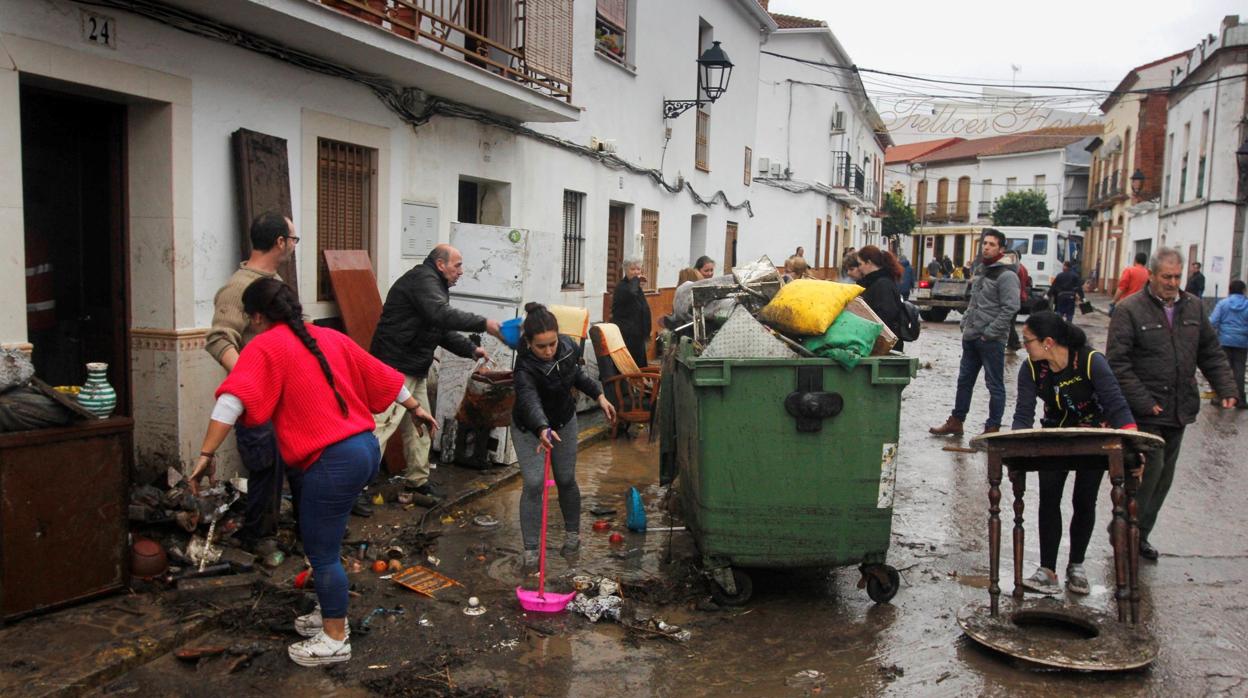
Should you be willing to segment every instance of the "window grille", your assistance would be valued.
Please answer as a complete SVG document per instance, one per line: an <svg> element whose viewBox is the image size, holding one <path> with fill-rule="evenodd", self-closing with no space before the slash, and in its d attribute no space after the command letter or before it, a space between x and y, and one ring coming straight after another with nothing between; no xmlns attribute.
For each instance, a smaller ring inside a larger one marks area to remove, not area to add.
<svg viewBox="0 0 1248 698"><path fill-rule="evenodd" d="M562 287L566 289L583 287L582 255L584 244L582 220L584 194L565 190L563 200L563 242Z"/></svg>

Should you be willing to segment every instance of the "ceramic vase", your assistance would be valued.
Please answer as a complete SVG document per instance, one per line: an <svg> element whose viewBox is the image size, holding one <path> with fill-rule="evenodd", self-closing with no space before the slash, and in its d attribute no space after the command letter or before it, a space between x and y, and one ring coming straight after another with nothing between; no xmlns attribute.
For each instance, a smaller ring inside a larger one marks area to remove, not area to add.
<svg viewBox="0 0 1248 698"><path fill-rule="evenodd" d="M109 417L115 408L117 400L116 392L107 380L108 363L93 362L85 364L88 372L87 380L78 393L78 401L80 405L101 419Z"/></svg>

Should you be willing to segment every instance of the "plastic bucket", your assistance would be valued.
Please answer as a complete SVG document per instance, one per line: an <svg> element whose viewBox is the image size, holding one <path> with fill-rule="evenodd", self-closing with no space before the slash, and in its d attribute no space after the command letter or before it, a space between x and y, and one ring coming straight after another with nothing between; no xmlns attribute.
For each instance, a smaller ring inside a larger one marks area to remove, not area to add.
<svg viewBox="0 0 1248 698"><path fill-rule="evenodd" d="M523 318L517 317L502 322L500 329L505 344L513 350L519 350L522 328Z"/></svg>

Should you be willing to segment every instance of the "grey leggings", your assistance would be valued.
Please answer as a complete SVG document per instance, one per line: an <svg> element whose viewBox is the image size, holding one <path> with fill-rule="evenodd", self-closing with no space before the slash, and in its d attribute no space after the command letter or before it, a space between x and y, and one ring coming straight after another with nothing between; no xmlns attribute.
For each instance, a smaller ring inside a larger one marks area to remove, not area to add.
<svg viewBox="0 0 1248 698"><path fill-rule="evenodd" d="M517 429L512 429L512 436L523 479L523 486L520 502L520 520L524 549L537 550L540 544L542 496L545 464L545 452L535 452L540 441L537 435ZM558 489L559 504L563 515L565 530L571 532L579 532L581 496L575 477L575 470L578 445L578 421L574 418L556 432L562 441L555 442L552 454L552 473Z"/></svg>

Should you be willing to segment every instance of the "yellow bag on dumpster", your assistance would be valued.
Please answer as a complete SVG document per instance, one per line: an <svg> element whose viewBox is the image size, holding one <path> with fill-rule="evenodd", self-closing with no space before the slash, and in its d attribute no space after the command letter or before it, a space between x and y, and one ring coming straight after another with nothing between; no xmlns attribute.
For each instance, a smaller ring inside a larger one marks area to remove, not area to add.
<svg viewBox="0 0 1248 698"><path fill-rule="evenodd" d="M812 279L797 279L785 285L760 312L758 319L784 333L803 337L818 336L824 334L849 302L862 293L864 289L856 284L849 284Z"/></svg>

